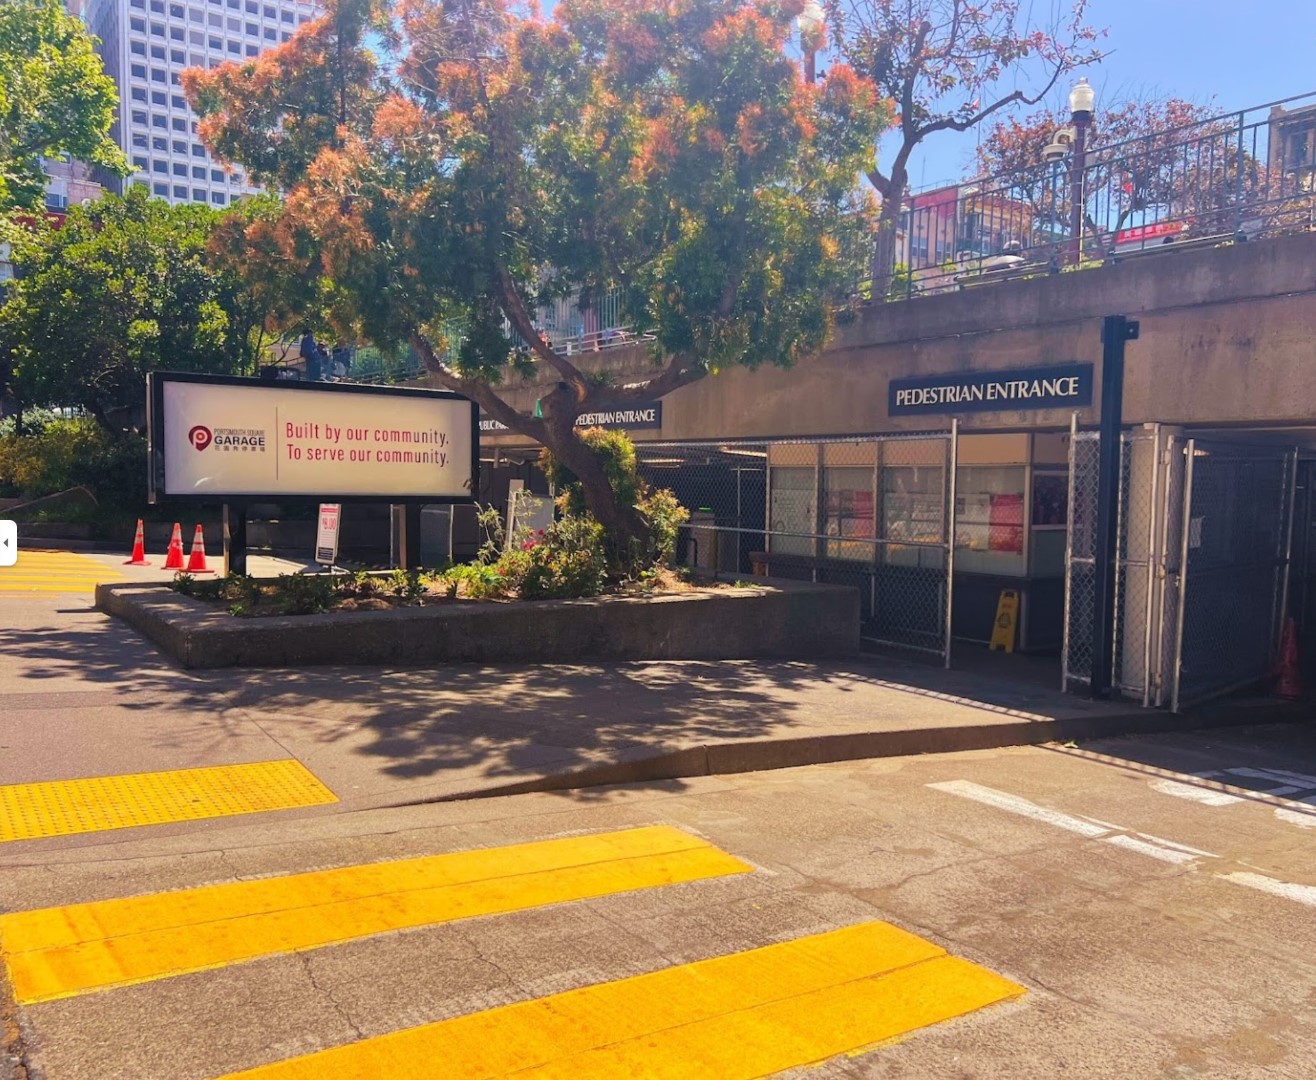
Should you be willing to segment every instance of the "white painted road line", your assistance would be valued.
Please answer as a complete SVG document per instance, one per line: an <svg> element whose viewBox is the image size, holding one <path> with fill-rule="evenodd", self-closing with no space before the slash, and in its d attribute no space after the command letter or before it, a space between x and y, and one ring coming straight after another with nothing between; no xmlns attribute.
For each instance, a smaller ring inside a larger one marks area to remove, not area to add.
<svg viewBox="0 0 1316 1080"><path fill-rule="evenodd" d="M928 784L930 788L953 794L1022 816L1030 818L1091 838L1103 837L1111 831L1106 826L1039 806L1021 798L965 780L957 780Z"/></svg>
<svg viewBox="0 0 1316 1080"><path fill-rule="evenodd" d="M1168 846L1163 846L1127 835L1105 836L1104 842L1163 861L1178 865L1186 865L1196 861L1197 856Z"/></svg>
<svg viewBox="0 0 1316 1080"><path fill-rule="evenodd" d="M1122 826L1067 814L1031 802L1022 798L968 781L957 780L928 784L929 788L952 794L1051 825L1134 852L1177 865L1189 865L1199 857L1214 858L1213 854L1155 836L1135 832Z"/></svg>
<svg viewBox="0 0 1316 1080"><path fill-rule="evenodd" d="M1263 875L1247 872L1234 872L1220 876L1229 881L1312 907L1316 907L1316 886L1304 885L1285 882Z"/></svg>
<svg viewBox="0 0 1316 1080"><path fill-rule="evenodd" d="M1244 801L1241 797L1232 795L1212 789L1170 780L1158 780L1151 783L1152 789L1162 793L1212 806L1221 806Z"/></svg>
<svg viewBox="0 0 1316 1080"><path fill-rule="evenodd" d="M1316 777L1275 769L1238 768L1193 774L1197 779L1214 780L1226 785L1238 777L1266 780L1279 785L1265 789L1248 788L1255 795L1262 795L1269 799L1279 799L1289 795L1310 791L1316 788ZM1256 800L1184 782L1162 779L1150 782L1151 789L1165 794L1211 806L1222 806ZM1274 816L1279 820L1303 828L1316 829L1316 795L1297 799L1285 799L1291 808L1280 807L1274 808Z"/></svg>
<svg viewBox="0 0 1316 1080"><path fill-rule="evenodd" d="M949 793L1044 823L1139 854L1176 865L1195 868L1199 858L1218 858L1211 853L1159 837L1071 815L1035 804L1017 796L964 780L929 783L928 788ZM1294 884L1251 872L1237 871L1214 874L1219 879L1312 907L1316 907L1316 885ZM1316 815L1312 815L1312 824L1316 828Z"/></svg>

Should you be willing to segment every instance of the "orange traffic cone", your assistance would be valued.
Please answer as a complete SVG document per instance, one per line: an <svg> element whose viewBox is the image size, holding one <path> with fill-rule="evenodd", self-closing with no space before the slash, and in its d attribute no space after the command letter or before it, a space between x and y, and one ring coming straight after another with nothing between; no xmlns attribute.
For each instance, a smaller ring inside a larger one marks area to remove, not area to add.
<svg viewBox="0 0 1316 1080"><path fill-rule="evenodd" d="M1278 696L1291 700L1301 698L1303 691L1298 652L1295 620L1290 616L1285 623L1280 652L1276 690Z"/></svg>
<svg viewBox="0 0 1316 1080"><path fill-rule="evenodd" d="M197 523L186 569L187 574L205 574L214 572L207 568L203 529L201 525Z"/></svg>
<svg viewBox="0 0 1316 1080"><path fill-rule="evenodd" d="M164 569L183 570L185 566L180 524L175 522L167 551Z"/></svg>
<svg viewBox="0 0 1316 1080"><path fill-rule="evenodd" d="M125 561L124 565L149 566L150 564L145 557L144 546L144 525L142 519L138 519L131 558Z"/></svg>

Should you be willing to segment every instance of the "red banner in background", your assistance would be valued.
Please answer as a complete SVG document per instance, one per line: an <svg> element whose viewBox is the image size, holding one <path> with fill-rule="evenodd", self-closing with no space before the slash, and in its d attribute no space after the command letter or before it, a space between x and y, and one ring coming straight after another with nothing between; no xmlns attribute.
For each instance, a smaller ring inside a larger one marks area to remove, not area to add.
<svg viewBox="0 0 1316 1080"><path fill-rule="evenodd" d="M989 539L988 548L992 551L1023 553L1023 510L1024 502L1022 494L993 494L990 498Z"/></svg>

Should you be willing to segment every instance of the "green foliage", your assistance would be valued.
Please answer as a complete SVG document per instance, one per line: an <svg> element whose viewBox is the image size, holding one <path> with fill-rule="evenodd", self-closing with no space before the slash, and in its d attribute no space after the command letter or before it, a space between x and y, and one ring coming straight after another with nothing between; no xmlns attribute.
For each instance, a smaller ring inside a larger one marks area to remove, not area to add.
<svg viewBox="0 0 1316 1080"><path fill-rule="evenodd" d="M82 406L109 430L121 431L127 424L114 413L143 405L145 373L158 369L234 374L252 368L257 350L252 332L261 319L234 274L213 260L206 245L220 215L200 205L171 206L135 186L125 198L107 197L87 207L72 207L62 228L39 222L15 241L14 258L18 275L0 312L0 380L6 372L14 394L27 405Z"/></svg>
<svg viewBox="0 0 1316 1080"><path fill-rule="evenodd" d="M339 599L335 577L328 574L282 574L276 579L274 594L281 613L291 615L315 614L327 611L338 605Z"/></svg>
<svg viewBox="0 0 1316 1080"><path fill-rule="evenodd" d="M668 564L672 559L680 526L689 520L689 513L668 489L653 489L640 477L634 444L624 432L594 428L580 433L579 438L599 457L615 497L620 505L635 508L644 523L644 532L632 540L637 549L624 554L622 573L626 576L633 576L655 565ZM582 484L573 472L546 450L540 456L540 467L560 492L559 504L565 516L584 516L588 513Z"/></svg>
<svg viewBox="0 0 1316 1080"><path fill-rule="evenodd" d="M46 408L24 408L21 417L21 432L18 413L0 419L0 439L17 434L34 435L41 433L50 423L63 418L58 411Z"/></svg>
<svg viewBox="0 0 1316 1080"><path fill-rule="evenodd" d="M521 584L520 593L523 599L546 599L596 596L605 589L607 570L606 542L603 527L588 516L567 515L546 529L543 539L533 543L520 553L529 557Z"/></svg>
<svg viewBox="0 0 1316 1080"><path fill-rule="evenodd" d="M638 475L638 461L633 443L624 431L590 428L577 435L598 457L619 505L635 507L645 486ZM559 502L564 514L579 515L588 512L583 488L577 475L554 457L547 448L540 456L540 467L550 481L561 493Z"/></svg>
<svg viewBox="0 0 1316 1080"><path fill-rule="evenodd" d="M146 446L144 438L133 436L114 439L90 418L48 420L35 435L0 434L0 492L11 492L26 498L35 498L80 486L87 486L102 504L110 507L134 510L144 506L146 501Z"/></svg>
<svg viewBox="0 0 1316 1080"><path fill-rule="evenodd" d="M67 13L61 0L6 0L0 4L0 212L14 208L37 209L42 207L45 178L40 158L68 156L126 175L130 171L125 156L109 135L118 96L113 79L108 76L93 49L94 42L81 20Z"/></svg>

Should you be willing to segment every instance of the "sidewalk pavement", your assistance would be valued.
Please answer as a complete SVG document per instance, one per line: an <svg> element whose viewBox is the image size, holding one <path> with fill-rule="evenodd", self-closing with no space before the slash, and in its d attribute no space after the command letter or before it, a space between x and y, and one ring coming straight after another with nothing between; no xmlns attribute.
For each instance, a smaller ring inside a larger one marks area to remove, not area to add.
<svg viewBox="0 0 1316 1080"><path fill-rule="evenodd" d="M1231 703L1184 717L1117 703L1100 703L982 675L875 658L846 662L679 662L562 666L454 666L430 669L351 667L186 672L176 667L135 631L92 610L89 596L6 597L0 635L0 785L296 757L337 794L340 803L303 815L532 791L675 779L861 758L995 747L1123 733L1281 720L1285 708L1274 702Z"/></svg>

